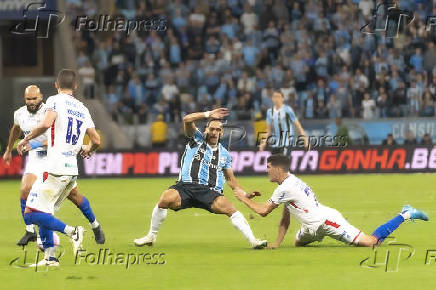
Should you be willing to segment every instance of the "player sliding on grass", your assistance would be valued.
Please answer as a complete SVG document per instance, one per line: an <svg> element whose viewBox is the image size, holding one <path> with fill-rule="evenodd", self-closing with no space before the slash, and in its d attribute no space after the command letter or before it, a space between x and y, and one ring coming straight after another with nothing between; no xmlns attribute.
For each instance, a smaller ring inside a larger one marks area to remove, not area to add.
<svg viewBox="0 0 436 290"><path fill-rule="evenodd" d="M238 190L234 192L236 197L255 212L262 216L265 216L283 203L284 205L283 214L279 226L279 231L275 243L269 245L270 248L279 247L288 229L291 214L301 223L301 227L296 236L295 242L295 246L304 246L316 241L321 241L326 235L345 243L361 246L374 246L383 242L400 224L409 219L420 219L426 221L429 219L425 213L409 206L404 206L401 212L391 220L377 228L372 235L367 235L348 223L345 219L336 209L330 208L319 203L313 191L301 180L289 172L289 160L286 156L272 155L267 160L267 171L271 182L275 182L279 184L272 196L266 203L257 203L248 198L242 190ZM253 192L250 196L254 196Z"/></svg>
<svg viewBox="0 0 436 290"><path fill-rule="evenodd" d="M220 108L212 111L193 113L184 117L184 131L189 140L182 158L181 169L177 183L162 193L158 203L153 209L149 233L144 237L134 240L135 245L140 246L147 245L151 246L155 242L157 234L167 214L167 208L176 211L187 208L201 208L217 214L224 214L228 216L233 224L247 239L250 243L252 248L263 248L267 245L267 241L262 241L255 238L249 225L244 217L222 193L225 180L234 191L243 191L236 179L231 168L231 158L229 153L219 142L223 134L223 123L220 119L228 115L228 109ZM194 122L198 120L211 118L206 126L204 134L197 129Z"/></svg>
<svg viewBox="0 0 436 290"><path fill-rule="evenodd" d="M46 106L42 101L43 97L38 86L34 85L29 85L25 90L24 98L26 104L14 112L14 124L11 129L7 147L3 156L5 162L8 166L12 157L12 148L16 140L23 132L26 137L36 125L45 118ZM45 133L31 140L23 151L28 151L29 155L25 170L22 177L20 197L21 213L24 220L24 213L29 192L38 177L41 177L45 169L47 160L47 138ZM96 219L89 202L87 198L79 193L76 186L67 198L78 207L91 224L97 244L104 244L105 237L100 225ZM26 223L26 231L23 237L18 241L17 245L24 246L30 242L38 240L33 224Z"/></svg>

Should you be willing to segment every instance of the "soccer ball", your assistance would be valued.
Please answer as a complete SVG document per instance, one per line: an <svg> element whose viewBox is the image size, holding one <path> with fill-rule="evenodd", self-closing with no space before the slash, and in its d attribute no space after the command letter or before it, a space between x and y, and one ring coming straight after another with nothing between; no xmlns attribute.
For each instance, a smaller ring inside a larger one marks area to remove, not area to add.
<svg viewBox="0 0 436 290"><path fill-rule="evenodd" d="M60 243L60 239L58 235L54 232L53 233L54 246L57 247ZM42 251L44 251L43 245L39 234L38 233L37 242L37 247Z"/></svg>

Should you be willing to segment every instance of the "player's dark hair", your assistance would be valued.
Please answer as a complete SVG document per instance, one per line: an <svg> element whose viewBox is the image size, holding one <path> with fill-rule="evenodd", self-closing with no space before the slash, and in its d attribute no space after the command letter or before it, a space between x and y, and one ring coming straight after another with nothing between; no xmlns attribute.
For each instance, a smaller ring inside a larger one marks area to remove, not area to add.
<svg viewBox="0 0 436 290"><path fill-rule="evenodd" d="M279 90L274 90L273 93L275 93L280 94L284 99L284 97L283 93Z"/></svg>
<svg viewBox="0 0 436 290"><path fill-rule="evenodd" d="M58 87L61 89L69 89L73 90L75 88L76 84L76 74L74 70L68 69L62 69L58 74L57 79Z"/></svg>
<svg viewBox="0 0 436 290"><path fill-rule="evenodd" d="M283 171L288 172L289 170L290 163L290 159L286 156L278 154L273 154L267 158L267 162L271 164L273 167L277 167L282 169Z"/></svg>
<svg viewBox="0 0 436 290"><path fill-rule="evenodd" d="M223 120L221 119L215 118L211 118L213 119L209 119L206 124L205 127L205 128L209 127L210 123L214 121L218 121L222 123L223 123Z"/></svg>

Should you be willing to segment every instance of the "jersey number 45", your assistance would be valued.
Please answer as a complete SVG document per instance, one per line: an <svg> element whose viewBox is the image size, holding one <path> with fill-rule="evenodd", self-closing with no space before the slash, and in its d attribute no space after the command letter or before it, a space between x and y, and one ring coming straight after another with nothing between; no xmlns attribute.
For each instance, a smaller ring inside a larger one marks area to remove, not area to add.
<svg viewBox="0 0 436 290"><path fill-rule="evenodd" d="M76 119L76 134L72 134L73 130L73 126L74 120L72 117L68 117L68 124L66 138L66 143L73 144L71 145L76 145L78 141L80 134L80 129L83 123L83 121Z"/></svg>

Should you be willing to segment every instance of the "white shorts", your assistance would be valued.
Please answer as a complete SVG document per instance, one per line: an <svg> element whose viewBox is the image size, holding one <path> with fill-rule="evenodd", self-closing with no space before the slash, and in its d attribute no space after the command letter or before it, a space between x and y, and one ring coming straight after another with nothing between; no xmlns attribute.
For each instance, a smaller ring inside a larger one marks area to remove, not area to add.
<svg viewBox="0 0 436 290"><path fill-rule="evenodd" d="M33 150L29 152L23 175L28 174L33 174L37 176L43 175L42 174L46 168L47 158L47 152L45 151L39 151Z"/></svg>
<svg viewBox="0 0 436 290"><path fill-rule="evenodd" d="M77 186L77 176L58 176L50 174L41 174L33 185L31 190L27 199L26 206L32 209L43 212L53 214L55 210L58 210L64 199L70 194L71 190Z"/></svg>
<svg viewBox="0 0 436 290"><path fill-rule="evenodd" d="M326 218L324 222L318 226L318 228L314 229L308 226L302 225L296 235L296 239L302 244L308 244L316 241L321 242L325 236L328 236L342 242L349 244L358 244L359 238L361 234L361 231L353 226L344 218L340 212L335 209L330 208L326 207Z"/></svg>

